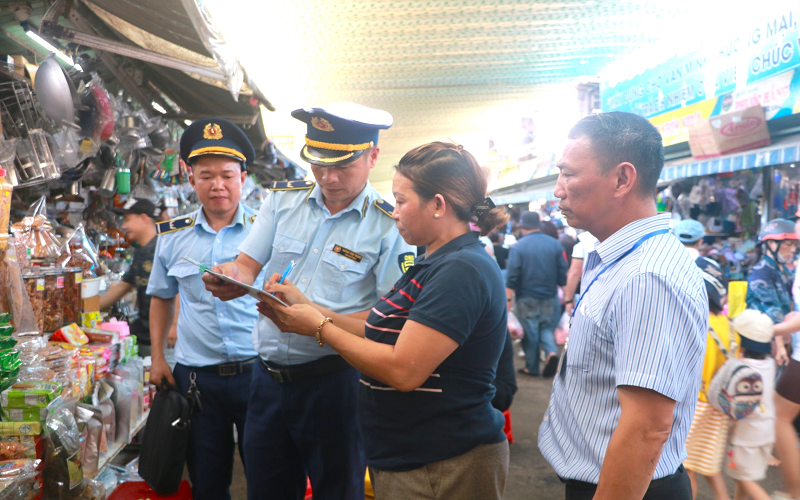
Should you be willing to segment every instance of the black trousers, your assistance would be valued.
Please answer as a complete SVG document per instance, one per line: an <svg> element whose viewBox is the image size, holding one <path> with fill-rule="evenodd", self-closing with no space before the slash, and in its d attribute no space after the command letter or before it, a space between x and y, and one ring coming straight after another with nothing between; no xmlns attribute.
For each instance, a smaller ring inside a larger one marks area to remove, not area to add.
<svg viewBox="0 0 800 500"><path fill-rule="evenodd" d="M643 500L692 500L691 483L682 464L676 473L657 480L652 481L645 494ZM596 484L572 480L567 480L565 500L592 500L595 494L597 486Z"/></svg>

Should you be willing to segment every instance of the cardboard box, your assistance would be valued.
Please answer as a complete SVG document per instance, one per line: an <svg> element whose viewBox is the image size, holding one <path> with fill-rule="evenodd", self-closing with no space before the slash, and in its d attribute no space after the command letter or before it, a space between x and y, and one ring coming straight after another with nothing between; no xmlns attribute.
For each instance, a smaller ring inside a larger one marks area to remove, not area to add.
<svg viewBox="0 0 800 500"><path fill-rule="evenodd" d="M767 128L765 115L762 106L754 106L743 110L729 113L701 121L689 127L689 144L693 156L699 159L723 155L770 145L770 136Z"/></svg>
<svg viewBox="0 0 800 500"><path fill-rule="evenodd" d="M87 298L82 299L82 309L83 313L98 312L100 311L100 295L95 295L95 296Z"/></svg>

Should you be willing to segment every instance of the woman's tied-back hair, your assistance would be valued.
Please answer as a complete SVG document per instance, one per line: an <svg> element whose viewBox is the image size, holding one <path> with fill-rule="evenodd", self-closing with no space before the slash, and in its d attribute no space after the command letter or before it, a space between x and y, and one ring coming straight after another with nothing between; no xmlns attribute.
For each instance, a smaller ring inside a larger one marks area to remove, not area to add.
<svg viewBox="0 0 800 500"><path fill-rule="evenodd" d="M397 172L410 180L415 191L422 201L428 202L439 193L454 211L458 218L466 222L474 222L480 229L482 235L486 235L498 226L507 223L508 216L504 207L498 207L476 215L474 207L485 199L487 187L487 176L474 157L460 145L442 142L432 142L413 149L404 155L396 167Z"/></svg>

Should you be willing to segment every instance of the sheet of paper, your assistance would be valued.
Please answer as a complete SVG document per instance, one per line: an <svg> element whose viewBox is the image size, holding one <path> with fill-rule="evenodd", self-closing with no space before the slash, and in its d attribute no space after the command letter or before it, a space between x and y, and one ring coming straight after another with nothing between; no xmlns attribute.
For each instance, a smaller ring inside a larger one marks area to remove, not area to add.
<svg viewBox="0 0 800 500"><path fill-rule="evenodd" d="M244 288L250 296L262 301L262 297L266 297L286 307L290 306L276 296L265 291L246 284L212 270L208 267L201 264L193 259L186 257L182 257L182 259L199 267L202 271L210 274L222 280L240 287Z"/></svg>

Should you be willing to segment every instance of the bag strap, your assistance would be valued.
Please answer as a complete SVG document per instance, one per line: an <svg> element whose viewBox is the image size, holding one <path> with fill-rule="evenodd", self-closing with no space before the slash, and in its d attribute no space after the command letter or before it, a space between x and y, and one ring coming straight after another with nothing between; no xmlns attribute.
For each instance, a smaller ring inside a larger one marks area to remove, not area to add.
<svg viewBox="0 0 800 500"><path fill-rule="evenodd" d="M712 337L716 343L721 352L728 358L730 358L729 350L725 348L722 344L721 340L718 335L713 328L709 326L709 333Z"/></svg>

